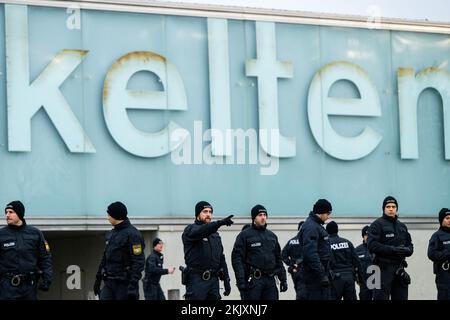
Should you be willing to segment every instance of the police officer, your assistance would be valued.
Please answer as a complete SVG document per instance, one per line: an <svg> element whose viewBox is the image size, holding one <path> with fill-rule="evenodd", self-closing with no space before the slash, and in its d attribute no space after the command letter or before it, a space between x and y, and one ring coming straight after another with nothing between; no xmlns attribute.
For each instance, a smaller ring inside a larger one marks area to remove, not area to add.
<svg viewBox="0 0 450 320"><path fill-rule="evenodd" d="M278 300L279 296L276 284L275 276L277 276L280 282L280 292L284 292L288 289L286 278L286 274L281 257L281 251L277 236L271 231L267 229L267 210L261 205L255 205L251 211L252 223L251 227L247 228L240 232L236 239L232 252L232 265L236 276L237 286L240 291L242 300Z"/></svg>
<svg viewBox="0 0 450 320"><path fill-rule="evenodd" d="M331 213L332 209L331 203L325 199L319 199L314 205L313 209L300 230L299 239L300 245L303 249L303 264L300 271L304 280L305 286L305 294L304 296L306 300L330 300L330 292L329 263L331 251L328 235L323 225Z"/></svg>
<svg viewBox="0 0 450 320"><path fill-rule="evenodd" d="M439 300L450 300L450 209L446 208L442 208L440 211L438 216L440 225L439 229L433 234L429 242L428 251L428 258L433 261L433 270L436 277L435 281L436 283L438 293L437 298Z"/></svg>
<svg viewBox="0 0 450 320"><path fill-rule="evenodd" d="M330 263L332 283L331 288L331 298L335 300L356 300L355 280L363 278L361 265L353 244L348 240L339 236L338 233L338 224L332 221L327 224L326 229L329 235L329 238L331 250ZM361 279L357 282L360 283Z"/></svg>
<svg viewBox="0 0 450 320"><path fill-rule="evenodd" d="M407 265L405 258L411 256L413 252L413 245L411 241L411 237L405 224L399 221L397 213L398 207L397 200L391 196L387 196L384 200L382 205L383 215L372 223L369 228L368 243L368 248L371 253L375 254L374 263L380 267L381 275L381 289L374 289L373 300L380 300L408 300L408 287L410 283L410 278L405 269Z"/></svg>
<svg viewBox="0 0 450 320"><path fill-rule="evenodd" d="M207 201L199 201L195 207L195 215L196 219L194 223L187 226L182 235L182 239L184 247L184 256L187 267L182 271L186 273L186 289L185 300L221 300L219 289L219 279L223 281L225 290L223 295L227 296L231 293L231 288L227 265L223 251L222 241L217 230L224 225L229 226L234 223L231 219L233 215L218 221L211 222L213 211L213 207Z"/></svg>
<svg viewBox="0 0 450 320"><path fill-rule="evenodd" d="M300 221L298 225L298 231L297 235L288 241L282 250L282 257L283 261L288 267L288 272L290 273L294 286L296 293L296 299L301 300L303 299L302 295L304 292L303 282L301 277L300 268L303 258L302 253L302 249L299 242L299 232L304 222Z"/></svg>
<svg viewBox="0 0 450 320"><path fill-rule="evenodd" d="M369 252L367 244L369 226L367 225L361 230L363 240L362 244L356 247L356 252L361 263L362 271L362 281L360 281L360 287L359 296L360 300L372 300L373 290L367 288L367 280L369 276L368 269L373 263L372 254Z"/></svg>
<svg viewBox="0 0 450 320"><path fill-rule="evenodd" d="M127 217L127 208L122 202L114 202L108 206L107 210L108 216L108 220L114 228L106 234L106 245L103 256L96 275L96 280L94 286L94 294L99 296L100 300L135 300L139 299L139 281L144 268L145 260L143 251L145 247L143 239L139 231L132 225ZM101 281L104 280L104 286L100 291Z"/></svg>
<svg viewBox="0 0 450 320"><path fill-rule="evenodd" d="M37 300L37 289L44 291L48 291L52 280L52 267L50 250L49 246L40 230L27 224L24 218L25 208L21 201L13 201L5 206L5 213L7 226L0 229L0 300ZM42 276L42 281L37 285L40 276Z"/></svg>
<svg viewBox="0 0 450 320"><path fill-rule="evenodd" d="M163 241L156 237L152 243L153 250L147 258L145 266L144 289L145 300L166 300L160 284L160 280L162 275L173 274L176 268L172 266L167 269L163 269L164 257L162 253L163 247Z"/></svg>

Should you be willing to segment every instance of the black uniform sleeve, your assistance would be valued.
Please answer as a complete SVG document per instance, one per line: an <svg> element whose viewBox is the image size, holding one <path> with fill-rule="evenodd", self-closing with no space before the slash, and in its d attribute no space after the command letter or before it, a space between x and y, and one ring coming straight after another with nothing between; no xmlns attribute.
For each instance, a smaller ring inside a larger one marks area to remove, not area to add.
<svg viewBox="0 0 450 320"><path fill-rule="evenodd" d="M207 237L214 233L219 229L220 225L218 221L202 224L197 224L195 223L188 226L185 230L183 235L185 236L187 240L192 241L197 241Z"/></svg>
<svg viewBox="0 0 450 320"><path fill-rule="evenodd" d="M100 264L99 265L96 275L96 279L98 280L102 280L103 276L103 270L105 266L106 262L106 245L105 247ZM109 231L106 236L107 240L109 237Z"/></svg>
<svg viewBox="0 0 450 320"><path fill-rule="evenodd" d="M375 221L375 222L370 225L368 233L368 243L367 241L369 251L376 254L377 255L385 256L394 254L394 247L389 245L382 244L381 241L381 225Z"/></svg>
<svg viewBox="0 0 450 320"><path fill-rule="evenodd" d="M325 276L325 269L320 260L318 252L318 246L319 236L318 231L312 228L309 228L304 231L302 235L303 243L303 256L305 264L308 264L313 272L315 273L318 278Z"/></svg>
<svg viewBox="0 0 450 320"><path fill-rule="evenodd" d="M444 249L443 246L440 246L440 241L438 236L435 232L435 234L433 234L429 241L428 250L428 258L434 262L438 263L443 262L448 259L450 259L450 252Z"/></svg>
<svg viewBox="0 0 450 320"><path fill-rule="evenodd" d="M404 242L405 240L404 246L410 249L410 252L404 256L408 257L411 256L413 253L414 249L412 241L411 236L406 225L403 225L405 229L405 237Z"/></svg>
<svg viewBox="0 0 450 320"><path fill-rule="evenodd" d="M286 281L286 271L283 265L283 263L281 255L281 249L279 244L278 239L276 239L276 243L274 255L275 255L275 267L276 273L280 282L282 282Z"/></svg>
<svg viewBox="0 0 450 320"><path fill-rule="evenodd" d="M291 258L290 253L290 247L289 240L283 248L281 253L283 262L289 267L293 265L294 263Z"/></svg>
<svg viewBox="0 0 450 320"><path fill-rule="evenodd" d="M361 282L364 278L364 274L361 262L356 251L356 250L351 242L349 242L349 246L351 251L352 260L352 264L355 271L356 271L358 278L358 282Z"/></svg>
<svg viewBox="0 0 450 320"><path fill-rule="evenodd" d="M40 271L42 271L42 277L44 282L49 285L51 284L53 275L52 264L51 257L50 248L42 233L42 232L39 231L40 235L39 252L38 266Z"/></svg>
<svg viewBox="0 0 450 320"><path fill-rule="evenodd" d="M235 275L238 288L245 287L246 283L245 274L245 266L246 246L246 242L242 232L237 236L232 252L232 265Z"/></svg>
<svg viewBox="0 0 450 320"><path fill-rule="evenodd" d="M221 271L220 274L220 279L224 281L230 279L228 269L225 257L225 256L222 252L220 259L219 270Z"/></svg>
<svg viewBox="0 0 450 320"><path fill-rule="evenodd" d="M138 232L134 232L129 235L129 241L130 263L130 278L129 289L133 290L138 287L138 282L142 276L142 272L144 268L145 262L144 250L145 246L143 239L140 233L136 230Z"/></svg>
<svg viewBox="0 0 450 320"><path fill-rule="evenodd" d="M158 266L158 256L151 254L147 260L146 267L146 275L151 276L160 275L164 275L168 274L168 270Z"/></svg>

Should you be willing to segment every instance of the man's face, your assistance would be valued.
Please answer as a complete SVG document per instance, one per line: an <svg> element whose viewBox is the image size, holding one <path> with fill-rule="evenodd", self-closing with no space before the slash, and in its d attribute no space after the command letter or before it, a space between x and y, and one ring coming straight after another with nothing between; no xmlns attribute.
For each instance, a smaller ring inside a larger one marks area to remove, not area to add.
<svg viewBox="0 0 450 320"><path fill-rule="evenodd" d="M197 218L200 221L206 223L210 223L212 218L212 209L210 208L204 208L199 214Z"/></svg>
<svg viewBox="0 0 450 320"><path fill-rule="evenodd" d="M6 209L5 213L6 221L8 225L16 225L18 226L22 224L22 221L18 216L14 210L10 209Z"/></svg>
<svg viewBox="0 0 450 320"><path fill-rule="evenodd" d="M327 213L319 214L319 216L322 221L323 222L327 221L329 217L330 213L330 212Z"/></svg>
<svg viewBox="0 0 450 320"><path fill-rule="evenodd" d="M154 248L155 251L159 253L161 253L163 249L163 243L162 241L158 243Z"/></svg>
<svg viewBox="0 0 450 320"><path fill-rule="evenodd" d="M384 214L385 214L390 217L395 217L395 216L397 212L397 207L395 203L387 203L384 209Z"/></svg>
<svg viewBox="0 0 450 320"><path fill-rule="evenodd" d="M446 215L448 216L445 216L443 220L442 225L444 227L450 228L450 215Z"/></svg>
<svg viewBox="0 0 450 320"><path fill-rule="evenodd" d="M108 214L107 216L109 223L113 226L114 226L119 223L119 220L116 220L116 219L112 217Z"/></svg>
<svg viewBox="0 0 450 320"><path fill-rule="evenodd" d="M261 227L265 225L267 220L267 214L265 212L261 212L256 216L254 220L254 224L259 227Z"/></svg>
<svg viewBox="0 0 450 320"><path fill-rule="evenodd" d="M368 236L366 233L363 237L363 242L366 243L367 243L368 237Z"/></svg>

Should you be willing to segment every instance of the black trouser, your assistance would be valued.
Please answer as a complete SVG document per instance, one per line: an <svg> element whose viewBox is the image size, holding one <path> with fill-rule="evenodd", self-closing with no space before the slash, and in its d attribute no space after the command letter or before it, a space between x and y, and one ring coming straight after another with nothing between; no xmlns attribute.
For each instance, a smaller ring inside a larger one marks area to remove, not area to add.
<svg viewBox="0 0 450 320"><path fill-rule="evenodd" d="M366 285L360 287L359 295L359 299L363 301L368 301L373 299L373 290L368 289Z"/></svg>
<svg viewBox="0 0 450 320"><path fill-rule="evenodd" d="M105 279L103 288L101 290L99 297L100 300L128 300L128 291L129 281L125 280L111 279ZM139 299L139 293L137 288L135 291L136 298Z"/></svg>
<svg viewBox="0 0 450 320"><path fill-rule="evenodd" d="M393 300L408 300L408 285L405 285L398 276L394 275L399 267L399 265L391 264L384 264L384 263L379 266L381 271L381 289L373 289L373 300L389 300L390 297L392 301Z"/></svg>
<svg viewBox="0 0 450 320"><path fill-rule="evenodd" d="M221 298L219 290L219 280L217 276L213 275L207 280L203 280L201 274L195 273L189 273L187 277L185 300L220 300Z"/></svg>
<svg viewBox="0 0 450 320"><path fill-rule="evenodd" d="M450 300L450 272L448 269L447 271L443 270L439 270L438 274L436 276L436 284L438 293L437 298L439 300Z"/></svg>
<svg viewBox="0 0 450 320"><path fill-rule="evenodd" d="M330 286L325 286L327 287L321 285L321 279L307 267L304 267L301 271L302 280L304 284L304 289L305 287L304 293L301 293L301 300L330 300ZM324 273L328 275L328 270Z"/></svg>
<svg viewBox="0 0 450 320"><path fill-rule="evenodd" d="M273 275L272 276L265 274L261 274L261 276L258 280L251 276L251 280L248 282L246 290L243 293L242 300L279 300L278 290L276 284L275 279Z"/></svg>
<svg viewBox="0 0 450 320"><path fill-rule="evenodd" d="M356 295L354 275L351 271L346 271L342 272L335 272L335 277L332 281L331 292L331 300L341 300L342 298L345 300L356 300Z"/></svg>
<svg viewBox="0 0 450 320"><path fill-rule="evenodd" d="M304 300L304 295L306 288L305 290L305 285L300 272L299 271L295 273L292 273L291 275L292 279L296 293L296 300Z"/></svg>
<svg viewBox="0 0 450 320"><path fill-rule="evenodd" d="M37 300L37 290L36 281L29 280L23 281L17 286L12 286L10 277L2 277L0 280L0 300Z"/></svg>
<svg viewBox="0 0 450 320"><path fill-rule="evenodd" d="M162 289L159 283L158 284L148 283L147 282L144 292L145 300L166 300Z"/></svg>

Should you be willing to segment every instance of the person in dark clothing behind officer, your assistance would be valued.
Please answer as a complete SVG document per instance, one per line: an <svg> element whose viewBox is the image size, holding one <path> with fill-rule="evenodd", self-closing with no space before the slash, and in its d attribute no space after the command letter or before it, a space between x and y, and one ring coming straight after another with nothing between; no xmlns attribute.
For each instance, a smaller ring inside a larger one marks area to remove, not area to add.
<svg viewBox="0 0 450 320"><path fill-rule="evenodd" d="M0 229L0 300L37 300L37 289L44 291L48 291L52 280L52 266L50 248L41 231L34 227L27 224L24 218L25 208L21 201L13 201L5 206L5 213L7 226ZM40 276L42 276L42 281L37 285Z"/></svg>
<svg viewBox="0 0 450 320"><path fill-rule="evenodd" d="M288 241L282 250L282 257L283 261L288 267L288 271L291 275L294 286L296 293L296 299L301 300L303 299L302 295L305 289L304 288L300 271L299 273L301 263L303 259L302 252L302 248L299 242L299 233L302 226L304 222L302 220L298 225L298 231L297 235Z"/></svg>
<svg viewBox="0 0 450 320"><path fill-rule="evenodd" d="M325 199L319 199L314 205L313 209L300 230L299 239L300 245L303 250L303 263L300 269L301 275L305 284L305 291L304 298L307 300L330 300L329 262L331 251L328 235L323 225L331 213L332 209L331 203Z"/></svg>
<svg viewBox="0 0 450 320"><path fill-rule="evenodd" d="M330 264L331 274L331 298L334 300L356 300L355 279L359 283L361 282L363 277L361 264L354 247L350 241L338 235L338 224L332 221L327 224L326 229L329 235L330 246L331 248Z"/></svg>
<svg viewBox="0 0 450 320"><path fill-rule="evenodd" d="M287 292L287 285L286 274L281 257L281 251L277 236L271 231L267 229L267 210L261 205L256 205L251 209L252 226L240 232L236 239L232 252L232 264L235 274L238 288L241 294L242 300L278 300L279 296L276 284L275 276L277 276L280 282L280 292Z"/></svg>
<svg viewBox="0 0 450 320"><path fill-rule="evenodd" d="M145 266L144 289L145 300L166 300L162 289L160 283L161 276L168 274L173 274L175 270L175 266L172 266L167 269L163 269L164 257L162 253L163 247L163 242L160 238L155 238L152 243L153 247L153 250L147 258Z"/></svg>
<svg viewBox="0 0 450 320"><path fill-rule="evenodd" d="M139 281L141 278L145 262L144 250L145 246L142 236L138 230L132 225L127 217L127 208L122 202L114 202L108 206L107 210L108 216L108 220L114 228L106 234L106 245L101 262L99 266L94 287L94 294L99 296L100 300L139 300ZM104 280L104 286L100 291L101 281Z"/></svg>
<svg viewBox="0 0 450 320"><path fill-rule="evenodd" d="M213 208L207 201L199 201L195 207L195 222L187 226L184 230L182 237L186 267L183 272L187 273L186 282L186 289L185 300L221 300L219 289L219 279L224 282L224 295L228 296L231 291L230 279L223 249L221 238L217 231L222 225L230 226L234 223L231 219L233 215L217 221L211 222L211 218L213 213Z"/></svg>
<svg viewBox="0 0 450 320"><path fill-rule="evenodd" d="M438 230L434 233L430 239L428 249L428 258L433 261L433 270L436 277L435 281L436 283L438 293L437 298L439 300L450 300L450 209L446 208L442 208L438 215L440 226Z"/></svg>
<svg viewBox="0 0 450 320"><path fill-rule="evenodd" d="M405 259L413 254L413 245L406 225L399 221L397 214L398 206L397 200L393 196L389 196L384 199L382 208L383 210L383 215L372 223L369 228L368 243L369 252L375 254L374 263L379 266L381 273L381 289L374 289L373 300L379 300L407 300L408 298L408 287L410 283L410 278L405 269L407 266Z"/></svg>
<svg viewBox="0 0 450 320"><path fill-rule="evenodd" d="M361 263L362 271L363 278L360 284L360 289L359 296L360 300L372 300L373 294L373 290L367 288L367 280L369 276L367 272L368 268L373 264L372 254L369 252L367 244L369 225L363 227L362 232L363 243L356 247L356 252Z"/></svg>

